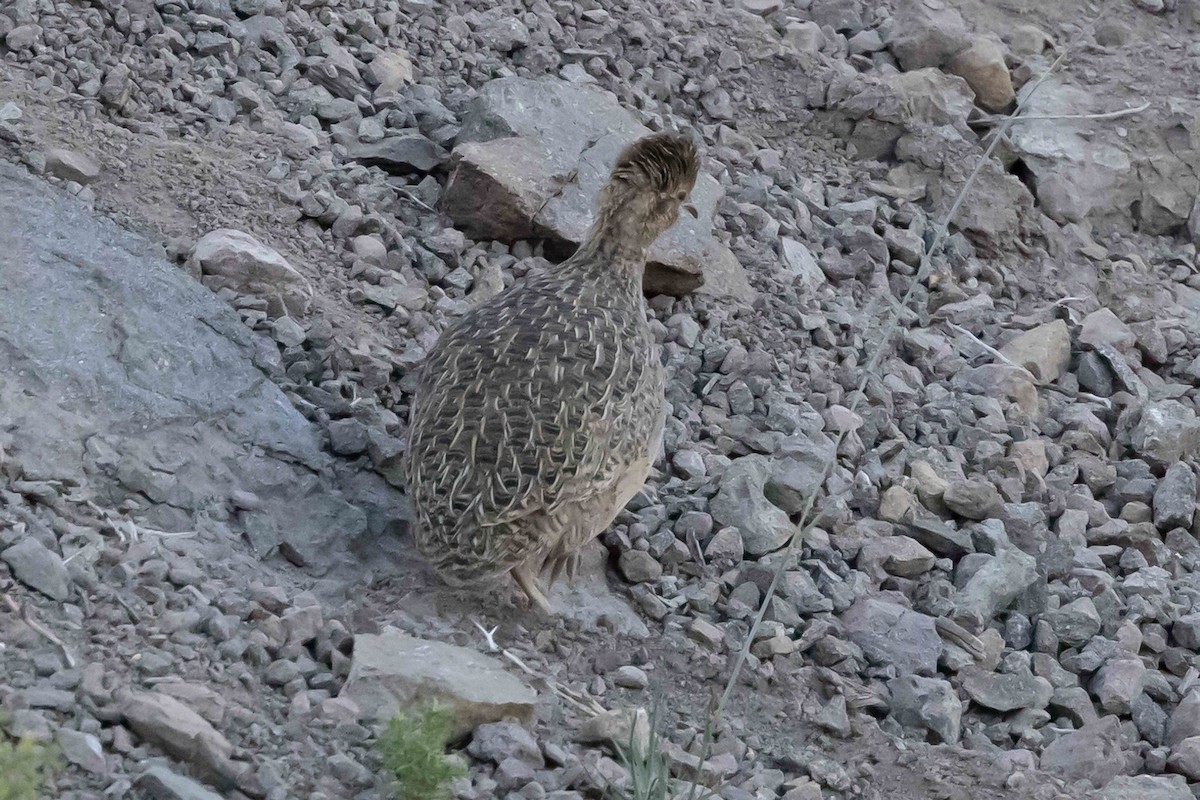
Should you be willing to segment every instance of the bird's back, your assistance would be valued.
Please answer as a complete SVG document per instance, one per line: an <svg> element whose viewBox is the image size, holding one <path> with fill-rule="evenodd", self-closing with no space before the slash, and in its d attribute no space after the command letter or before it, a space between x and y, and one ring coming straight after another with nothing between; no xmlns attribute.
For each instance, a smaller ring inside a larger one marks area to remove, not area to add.
<svg viewBox="0 0 1200 800"><path fill-rule="evenodd" d="M419 550L441 570L462 576L500 574L554 545L544 521L560 519L564 509L610 489L636 461L644 460L647 444L661 424L663 376L656 345L646 322L640 286L623 277L569 261L551 271L531 276L471 311L445 331L422 368L411 421L406 470Z"/></svg>

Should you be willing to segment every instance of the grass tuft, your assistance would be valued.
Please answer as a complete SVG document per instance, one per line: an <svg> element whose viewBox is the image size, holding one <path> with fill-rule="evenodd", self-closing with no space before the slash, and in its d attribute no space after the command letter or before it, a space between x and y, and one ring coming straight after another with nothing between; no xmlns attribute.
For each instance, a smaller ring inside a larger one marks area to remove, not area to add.
<svg viewBox="0 0 1200 800"><path fill-rule="evenodd" d="M670 800L675 796L674 785L666 755L662 748L657 729L657 714L651 714L647 737L639 734L640 725L636 724L637 714L629 726L629 737L625 743L614 743L619 762L629 774L628 789L622 790L609 786L610 800Z"/></svg>
<svg viewBox="0 0 1200 800"><path fill-rule="evenodd" d="M445 751L453 732L453 712L443 707L431 706L420 711L402 712L390 720L377 742L386 767L395 776L397 800L442 800L450 796L450 785L453 780L465 774L465 769L447 758Z"/></svg>
<svg viewBox="0 0 1200 800"><path fill-rule="evenodd" d="M0 735L0 800L38 800L46 771L54 766L57 760L52 748L37 743L27 738L14 742L8 742Z"/></svg>

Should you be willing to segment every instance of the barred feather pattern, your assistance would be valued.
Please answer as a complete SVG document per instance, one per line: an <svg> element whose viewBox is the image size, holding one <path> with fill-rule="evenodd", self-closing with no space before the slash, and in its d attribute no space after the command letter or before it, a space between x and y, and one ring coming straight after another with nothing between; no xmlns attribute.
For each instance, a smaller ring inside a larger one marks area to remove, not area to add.
<svg viewBox="0 0 1200 800"><path fill-rule="evenodd" d="M538 569L549 558L574 551L602 532L644 482L662 436L664 375L658 348L646 320L639 271L600 269L587 258L578 258L524 280L475 309L445 331L423 367L411 419L406 468L418 549L445 581L455 586L498 576L528 562Z"/></svg>

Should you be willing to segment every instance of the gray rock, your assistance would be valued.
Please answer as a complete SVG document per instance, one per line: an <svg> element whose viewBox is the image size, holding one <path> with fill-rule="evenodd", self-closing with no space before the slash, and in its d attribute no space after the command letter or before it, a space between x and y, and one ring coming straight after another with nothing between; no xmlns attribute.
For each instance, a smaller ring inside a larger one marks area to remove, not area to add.
<svg viewBox="0 0 1200 800"><path fill-rule="evenodd" d="M1001 550L981 567L977 569L958 593L955 599L956 606L962 611L975 615L986 624L1024 593L1038 579L1037 562L1035 558L1013 547L1009 547Z"/></svg>
<svg viewBox="0 0 1200 800"><path fill-rule="evenodd" d="M826 278L811 251L806 245L788 237L781 237L780 246L783 263L785 268L805 290L811 291L826 283Z"/></svg>
<svg viewBox="0 0 1200 800"><path fill-rule="evenodd" d="M814 55L820 52L825 40L821 27L813 21L789 21L786 26L783 40L791 47L800 53Z"/></svg>
<svg viewBox="0 0 1200 800"><path fill-rule="evenodd" d="M1054 320L1053 322L1038 326L1019 335L1003 347L1001 351L1009 360L1029 370L1038 379L1045 382L1055 382L1065 372L1070 361L1070 333L1064 320Z"/></svg>
<svg viewBox="0 0 1200 800"><path fill-rule="evenodd" d="M1111 397L1115 390L1115 380L1112 370L1108 367L1104 358L1095 352L1089 350L1080 356L1076 374L1081 387L1085 390L1100 397Z"/></svg>
<svg viewBox="0 0 1200 800"><path fill-rule="evenodd" d="M14 51L21 51L31 49L42 37L43 29L40 25L32 24L15 26L6 34L5 43L8 48Z"/></svg>
<svg viewBox="0 0 1200 800"><path fill-rule="evenodd" d="M1171 628L1172 638L1181 646L1193 650L1200 650L1200 612L1193 612L1180 617L1173 624Z"/></svg>
<svg viewBox="0 0 1200 800"><path fill-rule="evenodd" d="M718 528L733 527L740 531L745 552L754 555L762 555L773 551L784 545L796 528L785 511L772 503L766 496L767 485L773 473L773 464L766 456L752 455L736 459L722 475L720 489L710 504L710 511Z"/></svg>
<svg viewBox="0 0 1200 800"><path fill-rule="evenodd" d="M201 274L212 279L209 283L210 288L228 288L240 294L248 294L276 301L274 316L281 316L284 312L301 317L308 312L313 294L311 286L279 253L263 244L247 233L230 229L218 229L203 236L196 244L190 258L199 268Z"/></svg>
<svg viewBox="0 0 1200 800"><path fill-rule="evenodd" d="M476 32L486 47L498 53L507 53L528 46L530 38L529 30L522 21L515 16L501 9L485 12Z"/></svg>
<svg viewBox="0 0 1200 800"><path fill-rule="evenodd" d="M331 462L321 452L320 435L265 374L281 369L276 345L250 333L234 310L162 257L162 249L96 216L75 198L0 162L0 252L22 252L46 267L32 272L11 259L0 259L0 339L12 346L0 349L0 427L8 431L5 451L29 472L73 479L117 503L134 494L150 498L144 523L163 530L191 529L189 515L212 511L213 501L244 489L261 499L258 510L241 512L225 524L266 554L285 541L309 555L314 570L326 570L345 559L343 545L366 531L365 510L389 504L383 515L400 515L398 495L380 496L355 508L323 471Z"/></svg>
<svg viewBox="0 0 1200 800"><path fill-rule="evenodd" d="M869 574L877 568L888 574L906 578L915 578L931 570L935 564L936 558L934 554L914 539L899 534L870 541L864 546L860 554L860 568ZM877 576L881 581L884 575Z"/></svg>
<svg viewBox="0 0 1200 800"><path fill-rule="evenodd" d="M108 769L100 742L94 735L60 727L56 735L56 741L63 756L67 761L90 773L102 775L107 773Z"/></svg>
<svg viewBox="0 0 1200 800"><path fill-rule="evenodd" d="M619 668L613 673L613 683L617 686L628 689L639 690L646 688L649 683L649 677L645 671L635 666L626 665Z"/></svg>
<svg viewBox="0 0 1200 800"><path fill-rule="evenodd" d="M1108 137L1087 137L1081 129L1071 126L1055 128L1034 122L1030 127L1015 134L1016 143L1031 171L1040 203L1051 217L1060 222L1079 222L1091 214L1114 210L1119 200L1131 197L1135 190L1130 179L1134 171L1130 157ZM1046 82L1026 107L1038 107L1029 113L1046 114L1048 108L1055 108L1057 113L1090 113L1094 110L1091 94L1079 88L1066 86L1052 80Z"/></svg>
<svg viewBox="0 0 1200 800"><path fill-rule="evenodd" d="M1046 613L1043 617L1050 625L1061 643L1074 647L1081 647L1100 632L1102 625L1102 619L1091 597L1082 597L1054 611Z"/></svg>
<svg viewBox="0 0 1200 800"><path fill-rule="evenodd" d="M1168 467L1180 461L1200 454L1200 423L1193 408L1176 400L1164 400L1152 404L1144 409L1140 420L1133 432L1132 444L1136 452L1150 463Z"/></svg>
<svg viewBox="0 0 1200 800"><path fill-rule="evenodd" d="M448 159L449 155L443 148L419 133L410 132L386 137L376 142L355 142L347 146L346 154L348 158L370 166L378 166L391 173L398 174L417 172L430 172L438 168Z"/></svg>
<svg viewBox="0 0 1200 800"><path fill-rule="evenodd" d="M783 6L782 0L740 0L738 4L744 11L761 16L766 17L780 10Z"/></svg>
<svg viewBox="0 0 1200 800"><path fill-rule="evenodd" d="M1092 689L1104 711L1121 716L1128 716L1132 711L1134 701L1142 694L1146 668L1140 658L1114 658L1107 661L1094 678Z"/></svg>
<svg viewBox="0 0 1200 800"><path fill-rule="evenodd" d="M1195 148L1175 148L1160 138L1152 145L1136 145L1115 131L1097 131L1079 124L1056 125L1034 120L1012 134L1014 150L1027 166L1039 207L1061 224L1095 219L1134 227L1153 236L1184 228L1192 208L1196 189L1178 185L1178 174L1192 174L1198 157ZM1025 105L1030 115L1094 114L1104 106L1103 99L1085 87L1053 77L1042 84Z"/></svg>
<svg viewBox="0 0 1200 800"><path fill-rule="evenodd" d="M903 0L897 7L892 20L891 34L888 44L903 69L910 70L942 66L953 56L969 46L971 39L962 17L954 7L943 4L932 4L914 0Z"/></svg>
<svg viewBox="0 0 1200 800"><path fill-rule="evenodd" d="M1131 710L1131 718L1142 738L1155 747L1161 746L1165 743L1165 738L1168 716L1161 705L1144 692L1134 700Z"/></svg>
<svg viewBox="0 0 1200 800"><path fill-rule="evenodd" d="M663 571L662 566L650 553L638 550L627 550L621 554L618 563L622 576L631 583L641 583L654 581L661 577Z"/></svg>
<svg viewBox="0 0 1200 800"><path fill-rule="evenodd" d="M1003 508L1003 501L999 493L992 484L980 480L952 481L946 488L941 498L949 509L959 516L973 520L982 520L997 517Z"/></svg>
<svg viewBox="0 0 1200 800"><path fill-rule="evenodd" d="M973 668L963 672L962 687L972 701L981 706L994 710L1004 712L1020 709L1044 709L1049 702L1054 690L1046 679L1027 673L991 673Z"/></svg>
<svg viewBox="0 0 1200 800"><path fill-rule="evenodd" d="M1194 796L1188 788L1186 779L1180 776L1163 776L1140 775L1136 776L1117 776L1108 783L1100 794L1101 800L1162 800L1194 800Z"/></svg>
<svg viewBox="0 0 1200 800"><path fill-rule="evenodd" d="M28 535L16 544L0 552L0 559L9 565L15 577L23 583L57 601L64 601L69 598L71 581L67 568L60 557L32 537Z"/></svg>
<svg viewBox="0 0 1200 800"><path fill-rule="evenodd" d="M1044 553L1048 545L1049 531L1045 508L1039 503L1004 503L1000 516L1009 540L1018 548L1025 552L1038 556Z"/></svg>
<svg viewBox="0 0 1200 800"><path fill-rule="evenodd" d="M642 638L648 636L649 632L641 616L629 604L623 595L617 593L609 586L608 569L608 550L596 539L580 551L580 560L574 581L559 580L548 592L548 598L563 617L572 620L583 629L592 629L604 625L621 634Z"/></svg>
<svg viewBox="0 0 1200 800"><path fill-rule="evenodd" d="M300 345L307 339L307 335L302 326L291 317L282 317L271 322L271 328L273 337L277 342L285 347L296 347Z"/></svg>
<svg viewBox="0 0 1200 800"><path fill-rule="evenodd" d="M369 440L367 427L358 419L349 419L332 421L329 425L331 448L336 454L349 456L361 454L367 449Z"/></svg>
<svg viewBox="0 0 1200 800"><path fill-rule="evenodd" d="M906 675L891 680L888 685L891 695L890 715L902 726L931 734L935 743L956 744L961 734L962 704L950 683L942 679L921 677L916 675Z"/></svg>
<svg viewBox="0 0 1200 800"><path fill-rule="evenodd" d="M100 165L93 159L86 155L65 149L55 148L46 152L46 171L64 180L73 181L85 186L95 181L99 178L101 170Z"/></svg>
<svg viewBox="0 0 1200 800"><path fill-rule="evenodd" d="M392 50L377 54L367 66L364 75L369 84L376 87L375 96L378 97L393 94L405 86L414 83L413 65L408 53L402 50Z"/></svg>
<svg viewBox="0 0 1200 800"><path fill-rule="evenodd" d="M536 738L525 728L512 722L483 723L474 730L468 752L475 758L498 764L508 758L516 758L538 769L544 767L544 759Z"/></svg>
<svg viewBox="0 0 1200 800"><path fill-rule="evenodd" d="M1183 740L1174 745L1167 763L1171 771L1181 774L1191 781L1200 780L1200 736L1194 736Z"/></svg>
<svg viewBox="0 0 1200 800"><path fill-rule="evenodd" d="M509 716L527 724L532 718L537 694L517 678L503 669L498 660L484 656L475 650L409 636L387 625L380 634L361 634L355 637L350 673L340 695L353 701L371 718L384 721L414 704L441 701L456 713L456 734L465 733L485 723L502 721Z"/></svg>
<svg viewBox="0 0 1200 800"><path fill-rule="evenodd" d="M174 697L154 692L135 692L121 699L119 704L120 712L132 730L140 736L160 747L174 757L189 763L204 773L205 778L214 781L222 788L231 788L238 771L231 759L233 745L206 720Z"/></svg>
<svg viewBox="0 0 1200 800"><path fill-rule="evenodd" d="M893 665L900 674L934 674L937 670L937 662L942 649L942 643L935 627L933 618L892 603L868 597L860 599L840 617L847 630L847 638L859 646L871 660Z"/></svg>
<svg viewBox="0 0 1200 800"><path fill-rule="evenodd" d="M29 709L18 709L7 714L3 722L3 728L14 738L19 740L25 738L35 742L42 743L49 742L54 736L49 722L43 714L37 711Z"/></svg>
<svg viewBox="0 0 1200 800"><path fill-rule="evenodd" d="M807 500L821 489L830 463L836 456L833 440L819 432L810 436L798 433L791 437L787 446L787 457L773 460L764 493L768 500L789 514L797 514L802 511Z"/></svg>
<svg viewBox="0 0 1200 800"><path fill-rule="evenodd" d="M598 193L608 178L611 166L623 146L651 132L621 107L615 96L595 86L573 84L557 79L500 78L484 85L465 116L443 200L444 208L457 225L474 238L491 238L509 242L543 235L576 246L590 227ZM731 251L712 236L712 219L723 190L715 179L702 172L689 198L699 217L682 214L679 222L659 238L650 249L645 284L648 293L681 294L697 290L710 294L749 297L752 293L746 275Z"/></svg>
<svg viewBox="0 0 1200 800"><path fill-rule="evenodd" d="M1134 347L1136 343L1136 336L1130 328L1108 308L1104 307L1088 314L1083 320L1079 336L1079 344L1094 349L1104 345L1110 345L1124 352Z"/></svg>
<svg viewBox="0 0 1200 800"><path fill-rule="evenodd" d="M1047 708L1049 712L1057 716L1065 717L1078 727L1084 726L1092 723L1099 719L1092 699L1086 690L1078 686L1070 686L1056 689Z"/></svg>
<svg viewBox="0 0 1200 800"><path fill-rule="evenodd" d="M358 63L348 50L327 40L325 44L328 54L310 65L305 75L313 83L323 87L336 97L352 100L357 96L365 93L365 87L358 68Z"/></svg>
<svg viewBox="0 0 1200 800"><path fill-rule="evenodd" d="M1120 724L1117 717L1108 716L1072 732L1064 734L1050 743L1043 752L1040 765L1041 769L1068 783L1085 780L1100 789L1125 769L1125 759L1120 743Z"/></svg>
<svg viewBox="0 0 1200 800"><path fill-rule="evenodd" d="M1194 517L1197 495L1196 477L1192 469L1187 463L1179 462L1169 467L1163 479L1158 483L1153 496L1153 522L1160 531L1166 531L1178 527L1190 528Z"/></svg>
<svg viewBox="0 0 1200 800"><path fill-rule="evenodd" d="M154 800L221 800L221 796L193 779L179 775L162 765L154 765L149 768L136 779L135 786Z"/></svg>
<svg viewBox="0 0 1200 800"><path fill-rule="evenodd" d="M1184 698L1171 712L1166 731L1166 743L1172 747L1189 738L1200 736L1200 691L1193 689Z"/></svg>
<svg viewBox="0 0 1200 800"><path fill-rule="evenodd" d="M1004 50L1000 45L988 38L977 36L970 47L953 57L946 66L948 71L965 79L975 93L977 103L985 109L996 112L1006 110L1016 100L1012 79L1007 67Z"/></svg>

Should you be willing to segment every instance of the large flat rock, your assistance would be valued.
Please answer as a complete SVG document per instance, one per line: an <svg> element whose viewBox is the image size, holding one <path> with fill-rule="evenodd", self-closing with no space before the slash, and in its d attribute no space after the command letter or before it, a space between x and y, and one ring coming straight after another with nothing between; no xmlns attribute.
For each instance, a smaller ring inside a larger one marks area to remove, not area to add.
<svg viewBox="0 0 1200 800"><path fill-rule="evenodd" d="M1121 110L1121 104L1108 97L1068 83L1062 78L1050 78L1027 100L1026 115L1051 118L1017 122L1008 134L1015 154L1021 158L1031 174L1041 209L1054 220L1065 223L1087 221L1095 225L1113 225L1154 235L1175 233L1185 227L1195 205L1200 182L1200 108L1193 100L1170 98L1166 115L1150 111L1113 125L1096 124L1085 119L1062 119L1057 115L1084 115Z"/></svg>
<svg viewBox="0 0 1200 800"><path fill-rule="evenodd" d="M151 526L171 530L193 529L200 516L223 520L265 554L284 544L321 572L345 549L333 547L362 533L366 529L365 513L341 496L315 426L300 415L269 377L279 367L276 346L248 331L234 311L186 273L167 262L161 249L97 216L72 197L12 165L0 162L0 405L0 448L30 476L74 480L100 501L114 505L131 496L140 502L139 519ZM231 496L238 490L257 494L262 506L254 512L232 510Z"/></svg>
<svg viewBox="0 0 1200 800"><path fill-rule="evenodd" d="M354 701L368 717L386 721L399 711L434 703L444 704L454 712L457 724L456 733L465 733L484 723L498 722L509 716L526 723L532 719L537 694L517 677L504 669L500 661L471 649L410 636L388 625L378 634L356 635L350 673L340 695Z"/></svg>
<svg viewBox="0 0 1200 800"><path fill-rule="evenodd" d="M453 155L453 169L442 204L455 223L471 236L509 242L530 237L547 238L571 248L580 242L591 224L597 198L622 147L652 132L621 107L616 96L595 86L552 79L501 78L484 85L468 112ZM712 220L723 191L715 179L702 172L690 197L699 217L685 215L651 247L645 281L647 292L678 295L694 291L717 295L747 297L752 293L746 275L732 252L712 235Z"/></svg>

